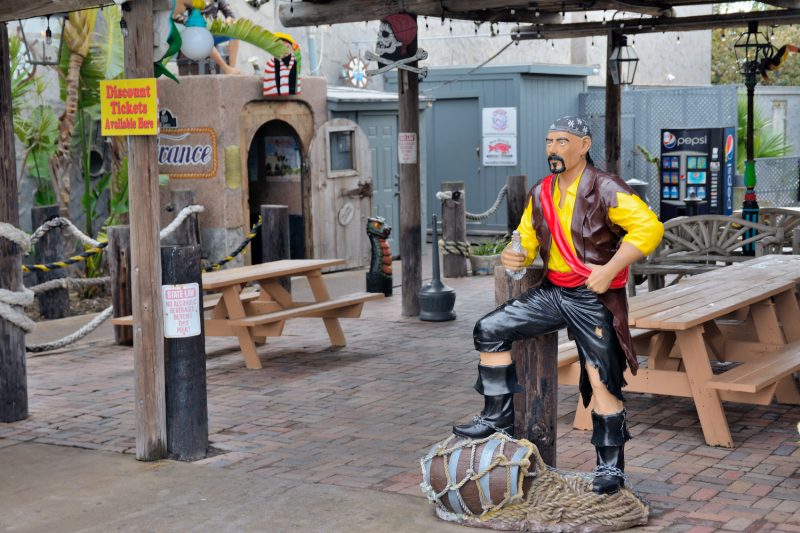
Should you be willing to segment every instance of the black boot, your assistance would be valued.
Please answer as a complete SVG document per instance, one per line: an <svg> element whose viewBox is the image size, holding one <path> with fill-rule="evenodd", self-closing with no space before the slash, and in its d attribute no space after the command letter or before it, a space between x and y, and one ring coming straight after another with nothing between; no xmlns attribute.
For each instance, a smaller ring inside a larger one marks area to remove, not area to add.
<svg viewBox="0 0 800 533"><path fill-rule="evenodd" d="M593 430L592 443L596 448L597 460L597 467L594 472L595 476L593 483L593 492L600 494L614 494L619 491L624 482L621 475L624 471L624 444L631 438L626 426L626 412L624 408L620 413L609 415L600 415L592 411Z"/></svg>
<svg viewBox="0 0 800 533"><path fill-rule="evenodd" d="M485 406L480 415L475 417L472 423L453 426L453 433L458 436L475 440L485 438L497 432L505 433L513 438L514 420L513 393L524 390L518 382L515 363L513 361L509 366L489 366L479 365L479 376L474 388L485 397Z"/></svg>

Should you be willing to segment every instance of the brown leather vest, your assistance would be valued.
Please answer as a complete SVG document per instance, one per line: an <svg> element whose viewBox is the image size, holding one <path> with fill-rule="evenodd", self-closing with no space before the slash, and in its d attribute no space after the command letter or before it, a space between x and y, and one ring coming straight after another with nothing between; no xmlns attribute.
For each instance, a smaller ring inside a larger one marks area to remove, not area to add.
<svg viewBox="0 0 800 533"><path fill-rule="evenodd" d="M608 218L608 209L617 206L617 192L634 195L633 190L617 176L600 170L587 164L579 182L572 218L571 230L576 256L580 262L604 265L609 262L616 252L626 232ZM628 325L628 313L626 288L608 290L597 297L614 315L614 327L632 373L636 375L638 365ZM550 231L545 220L540 200L541 180L530 190L526 204L533 197L532 219L537 238L540 244L539 253L544 263L544 274L537 286L544 282L547 276L549 255L552 240Z"/></svg>

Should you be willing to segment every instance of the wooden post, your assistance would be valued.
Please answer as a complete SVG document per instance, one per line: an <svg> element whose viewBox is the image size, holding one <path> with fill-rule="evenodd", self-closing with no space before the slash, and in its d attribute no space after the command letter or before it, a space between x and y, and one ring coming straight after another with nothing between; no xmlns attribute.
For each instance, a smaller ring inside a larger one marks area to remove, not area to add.
<svg viewBox="0 0 800 533"><path fill-rule="evenodd" d="M526 175L512 175L507 177L507 230L509 237L518 228L526 207L526 201L528 192Z"/></svg>
<svg viewBox="0 0 800 533"><path fill-rule="evenodd" d="M16 228L19 228L19 213L11 93L11 80L8 31L6 23L0 23L0 222L5 222ZM0 317L0 422L14 422L28 417L28 407L26 370L25 331ZM17 244L0 236L0 288L16 292L22 290L21 250ZM20 307L14 310L21 311Z"/></svg>
<svg viewBox="0 0 800 533"><path fill-rule="evenodd" d="M462 193L456 194L456 191L464 192L465 182L442 182L441 191L453 191L453 200L447 200L442 203L442 237L444 241L466 242L466 236L465 199ZM467 259L460 255L454 254L445 254L443 258L443 277L463 277L467 275ZM436 252L439 244L433 243L432 249Z"/></svg>
<svg viewBox="0 0 800 533"><path fill-rule="evenodd" d="M400 194L401 202L400 211L402 286L402 314L406 316L418 316L420 311L418 293L422 285L421 257L422 253L421 224L421 204L419 148L419 79L417 74L398 69L399 123L399 135L412 134L416 140L413 163L400 163ZM417 53L417 37L406 47L409 56ZM418 62L412 62L409 66L418 67Z"/></svg>
<svg viewBox="0 0 800 533"><path fill-rule="evenodd" d="M262 263L289 259L289 219L288 206L278 205L261 205L262 225L261 229L262 255ZM276 278L282 287L291 293L291 277L285 276Z"/></svg>
<svg viewBox="0 0 800 533"><path fill-rule="evenodd" d="M109 262L113 311L114 318L129 316L133 314L132 303L131 256L130 233L130 227L126 225L112 226L108 228L108 241L107 254ZM133 346L133 326L122 326L114 325L116 344L120 345Z"/></svg>
<svg viewBox="0 0 800 533"><path fill-rule="evenodd" d="M65 288L59 288L40 293L38 297L40 314L46 319L58 319L70 316L69 299L69 290ZM37 264L44 264L61 260L65 257L64 250L63 234L60 228L54 228L41 237L35 245L35 257ZM31 219L34 230L46 222L60 216L60 209L58 205L31 207ZM36 272L36 278L38 284L55 279L61 279L66 277L66 269L62 268L46 272Z"/></svg>
<svg viewBox="0 0 800 533"><path fill-rule="evenodd" d="M197 214L192 214L174 231L174 242L177 244L200 244L200 230ZM171 203L174 209L173 212L176 218L182 209L190 205L196 205L196 195L194 189L177 189L171 191Z"/></svg>
<svg viewBox="0 0 800 533"><path fill-rule="evenodd" d="M622 34L614 31L608 31L606 60L607 60L606 76L605 143L606 171L619 176L621 169L621 93L622 85L614 84L608 65L608 60L614 48L620 45Z"/></svg>
<svg viewBox="0 0 800 533"><path fill-rule="evenodd" d="M164 338L165 361L166 417L168 450L170 457L179 460L197 460L205 457L208 446L208 417L206 375L206 361L202 299L201 248L200 244L167 246L161 247L162 274L162 285L198 284L197 300L200 329L200 335L177 338Z"/></svg>
<svg viewBox="0 0 800 533"><path fill-rule="evenodd" d="M131 227L131 258L132 276L136 436L136 459L149 461L167 457L164 369L164 346L161 289L160 225L159 216L159 195L157 151L157 137L153 135L128 136L130 213ZM124 38L125 64L128 79L154 78L153 49L152 0L138 0L130 3L131 11L124 13L130 35Z"/></svg>
<svg viewBox="0 0 800 533"><path fill-rule="evenodd" d="M537 446L545 463L556 468L557 405L558 377L557 361L558 355L558 334L555 332L525 341L514 342L511 352L512 359L516 362L518 377L525 391L514 395L515 419L515 437L529 440ZM526 274L520 281L515 281L506 275L503 268L495 268L495 305L498 306L510 299L525 292L543 276L543 269L529 267Z"/></svg>

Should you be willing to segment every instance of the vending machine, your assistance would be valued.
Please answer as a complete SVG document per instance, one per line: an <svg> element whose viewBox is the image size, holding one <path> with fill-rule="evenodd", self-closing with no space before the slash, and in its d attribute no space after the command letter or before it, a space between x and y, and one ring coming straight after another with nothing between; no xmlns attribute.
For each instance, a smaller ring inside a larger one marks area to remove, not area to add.
<svg viewBox="0 0 800 533"><path fill-rule="evenodd" d="M693 192L701 201L697 214L732 214L733 187L736 158L736 131L734 127L719 128L681 129L661 129L662 140L660 172L661 190L661 205L660 218L662 222L685 214L685 205L683 200Z"/></svg>

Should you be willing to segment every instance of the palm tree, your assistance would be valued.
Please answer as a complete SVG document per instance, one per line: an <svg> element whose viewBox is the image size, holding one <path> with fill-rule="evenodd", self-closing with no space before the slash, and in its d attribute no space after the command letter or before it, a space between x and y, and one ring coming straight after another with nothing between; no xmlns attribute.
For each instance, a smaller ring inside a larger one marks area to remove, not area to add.
<svg viewBox="0 0 800 533"><path fill-rule="evenodd" d="M76 117L78 112L81 68L85 59L89 52L94 30L97 14L95 9L71 12L69 17L64 26L64 42L70 55L68 68L64 83L66 92L65 111L59 120L59 128L58 151L50 158L51 176L54 191L58 191L58 200L62 210L69 214L71 161L71 150Z"/></svg>

